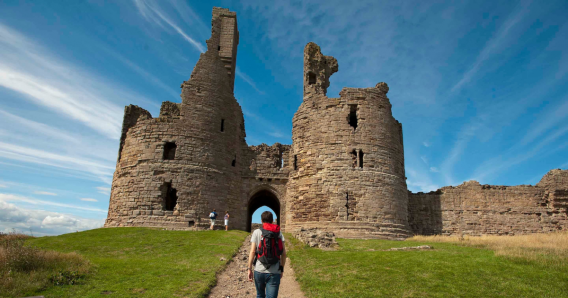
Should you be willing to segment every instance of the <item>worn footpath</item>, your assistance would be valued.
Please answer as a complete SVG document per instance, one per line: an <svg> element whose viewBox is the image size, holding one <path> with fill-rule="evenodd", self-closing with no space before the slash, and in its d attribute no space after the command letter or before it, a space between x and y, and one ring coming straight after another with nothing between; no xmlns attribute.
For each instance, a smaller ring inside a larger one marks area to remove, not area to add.
<svg viewBox="0 0 568 298"><path fill-rule="evenodd" d="M250 251L250 240L251 236L249 235L244 242L237 253L230 262L224 271L219 274L217 278L217 284L212 290L209 296L211 298L243 298L256 297L256 290L253 282L248 281L247 270L248 255ZM304 294L301 292L300 287L296 280L288 258L285 265L284 274L280 284L279 298L305 298Z"/></svg>

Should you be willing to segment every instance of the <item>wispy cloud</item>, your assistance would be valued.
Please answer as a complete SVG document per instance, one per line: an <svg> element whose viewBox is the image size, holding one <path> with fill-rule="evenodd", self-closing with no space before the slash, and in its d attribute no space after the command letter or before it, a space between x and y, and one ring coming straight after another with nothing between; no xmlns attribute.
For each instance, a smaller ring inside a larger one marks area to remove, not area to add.
<svg viewBox="0 0 568 298"><path fill-rule="evenodd" d="M146 20L155 24L159 26L164 29L166 29L165 23L170 29L172 29L201 53L206 51L205 47L190 36L175 23L169 15L159 9L158 4L152 1L138 0L133 0L136 6L141 14Z"/></svg>
<svg viewBox="0 0 568 298"><path fill-rule="evenodd" d="M443 174L445 181L446 185L456 185L457 181L453 176L453 169L456 163L460 161L461 157L470 141L475 135L478 129L479 129L480 123L474 123L465 125L458 134L457 139L445 160L444 161L441 166L441 170Z"/></svg>
<svg viewBox="0 0 568 298"><path fill-rule="evenodd" d="M4 158L16 160L31 163L46 165L53 167L61 168L74 171L91 173L106 183L110 184L114 167L110 165L107 165L87 159L64 155L57 154L41 150L0 142L0 155Z"/></svg>
<svg viewBox="0 0 568 298"><path fill-rule="evenodd" d="M0 86L20 93L24 98L81 123L110 138L117 139L120 133L122 109L113 103L111 99L128 94L130 98L134 92L119 89L114 84L105 81L94 75L61 61L48 51L18 32L0 23Z"/></svg>
<svg viewBox="0 0 568 298"><path fill-rule="evenodd" d="M279 128L269 121L257 115L246 110L243 110L243 114L263 126L267 128L267 130L266 134L267 134L274 137L284 139L290 139L292 135L282 132Z"/></svg>
<svg viewBox="0 0 568 298"><path fill-rule="evenodd" d="M432 146L431 145L429 142L425 141L421 144L423 144L423 146L428 147Z"/></svg>
<svg viewBox="0 0 568 298"><path fill-rule="evenodd" d="M167 92L169 96L178 99L180 98L180 93L174 90L171 85L168 85L163 82L157 77L153 75L135 63L126 58L122 55L117 52L112 50L104 46L99 47L106 53L115 59L119 61L131 69L149 82Z"/></svg>
<svg viewBox="0 0 568 298"><path fill-rule="evenodd" d="M42 195L53 196L57 196L57 194L52 192L40 191L34 191L34 194Z"/></svg>
<svg viewBox="0 0 568 298"><path fill-rule="evenodd" d="M508 19L503 24L492 38L487 42L485 46L477 57L471 68L464 74L460 80L451 88L451 92L454 92L458 90L465 84L469 82L481 68L482 64L501 49L507 41L506 37L512 28L521 21L523 17L528 11L528 6L531 2L523 1L525 2L520 4L516 11L512 12Z"/></svg>
<svg viewBox="0 0 568 298"><path fill-rule="evenodd" d="M430 167L430 171L436 173L440 172L438 171L440 170L436 167Z"/></svg>
<svg viewBox="0 0 568 298"><path fill-rule="evenodd" d="M408 189L415 192L426 192L438 190L439 186L433 183L428 175L422 174L411 168L407 168L406 172L408 176L407 183Z"/></svg>
<svg viewBox="0 0 568 298"><path fill-rule="evenodd" d="M80 143L78 139L72 136L68 132L55 128L45 124L34 121L0 110L0 115L8 122L12 123L12 124L16 123L27 128L35 133L42 134L47 136L76 144Z"/></svg>
<svg viewBox="0 0 568 298"><path fill-rule="evenodd" d="M3 184L0 184L0 188L8 188L8 186Z"/></svg>
<svg viewBox="0 0 568 298"><path fill-rule="evenodd" d="M107 195L110 195L111 189L110 187L100 186L101 187L96 187L96 189L97 189L99 193Z"/></svg>
<svg viewBox="0 0 568 298"><path fill-rule="evenodd" d="M264 95L266 93L257 88L257 87L255 83L249 76L244 73L237 67L236 70L235 74L245 82L248 84L255 90L260 94Z"/></svg>
<svg viewBox="0 0 568 298"><path fill-rule="evenodd" d="M103 209L87 207L74 205L49 201L35 199L22 196L4 193L0 193L0 201L11 202L18 202L41 206L50 206L67 208L79 210L95 212L106 213L109 211Z"/></svg>
<svg viewBox="0 0 568 298"><path fill-rule="evenodd" d="M91 198L80 198L81 201L94 202L98 202L98 200Z"/></svg>
<svg viewBox="0 0 568 298"><path fill-rule="evenodd" d="M531 125L529 129L519 144L523 146L528 144L540 137L545 133L551 129L561 124L566 123L566 119L568 116L568 96L565 96L563 100L558 105L550 107L550 108L546 114L545 112L542 116L535 120L536 125Z"/></svg>

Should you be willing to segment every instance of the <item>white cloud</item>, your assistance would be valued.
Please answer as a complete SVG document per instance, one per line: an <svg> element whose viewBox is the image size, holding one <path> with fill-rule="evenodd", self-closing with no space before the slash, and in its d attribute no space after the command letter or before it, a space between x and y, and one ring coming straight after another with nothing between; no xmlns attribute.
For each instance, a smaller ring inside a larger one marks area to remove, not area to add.
<svg viewBox="0 0 568 298"><path fill-rule="evenodd" d="M422 181L417 181L415 182L411 180L407 180L407 183L408 189L414 192L427 192L434 191L440 188L439 187L439 186L435 184L426 183Z"/></svg>
<svg viewBox="0 0 568 298"><path fill-rule="evenodd" d="M104 223L104 219L89 219L61 213L39 210L22 208L10 203L0 200L0 225L4 230L0 232L11 232L14 230L28 234L32 234L37 236L50 235L54 235L97 228L101 228Z"/></svg>
<svg viewBox="0 0 568 298"><path fill-rule="evenodd" d="M426 174L419 173L415 170L411 168L406 169L406 173L409 177L406 182L409 190L415 192L428 192L437 190L440 187L436 184L432 183L430 177Z"/></svg>
<svg viewBox="0 0 568 298"><path fill-rule="evenodd" d="M8 188L8 186L6 185L0 184L0 188Z"/></svg>
<svg viewBox="0 0 568 298"><path fill-rule="evenodd" d="M57 194L52 192L40 191L34 191L34 194L42 195L53 196L57 196Z"/></svg>
<svg viewBox="0 0 568 298"><path fill-rule="evenodd" d="M427 165L429 164L428 161L428 159L424 156L422 156L420 157L423 162Z"/></svg>
<svg viewBox="0 0 568 298"><path fill-rule="evenodd" d="M165 13L158 8L152 1L138 0L133 0L136 6L142 15L146 20L151 22L165 29L164 23L166 24L200 52L205 52L205 47L200 43L191 37L183 30Z"/></svg>
<svg viewBox="0 0 568 298"><path fill-rule="evenodd" d="M535 121L537 125L531 125L528 131L525 135L523 139L521 140L520 145L525 145L531 142L540 137L545 133L556 126L566 122L564 119L568 116L568 98L564 98L559 105L552 107L537 120Z"/></svg>
<svg viewBox="0 0 568 298"><path fill-rule="evenodd" d="M432 146L431 145L429 142L425 141L423 142L423 146L428 147Z"/></svg>
<svg viewBox="0 0 568 298"><path fill-rule="evenodd" d="M255 83L249 76L244 73L237 67L235 72L236 76L240 78L249 85L260 94L264 95L266 93L258 89Z"/></svg>
<svg viewBox="0 0 568 298"><path fill-rule="evenodd" d="M122 109L113 102L114 99L133 98L137 96L130 90L124 90L114 84L62 61L40 46L16 31L0 23L0 86L21 93L24 98L81 123L98 132L112 139L118 139L121 127Z"/></svg>
<svg viewBox="0 0 568 298"><path fill-rule="evenodd" d="M91 198L82 198L79 200L83 201L94 202L98 202L98 200Z"/></svg>
<svg viewBox="0 0 568 298"><path fill-rule="evenodd" d="M31 130L35 133L46 135L50 137L77 144L80 142L76 137L72 136L67 132L47 125L42 123L23 118L19 116L0 110L0 114L6 122L9 122L13 124L17 123L18 125L23 126Z"/></svg>
<svg viewBox="0 0 568 298"><path fill-rule="evenodd" d="M57 154L36 149L16 145L0 142L0 155L4 158L39 164L66 169L68 170L91 173L95 175L105 182L110 184L114 166L102 164L85 158L81 158L70 156Z"/></svg>
<svg viewBox="0 0 568 298"><path fill-rule="evenodd" d="M499 52L506 42L506 37L514 26L521 21L524 15L528 10L527 3L519 4L519 7L516 11L512 12L508 19L504 23L493 37L488 41L483 49L477 57L473 65L463 76L458 83L453 86L451 90L453 92L460 89L464 84L468 83L471 79L480 69L483 62L489 59L493 55Z"/></svg>
<svg viewBox="0 0 568 298"><path fill-rule="evenodd" d="M266 133L269 135L278 138L287 139L291 139L291 135L287 133L283 133L279 128L269 121L255 114L243 109L243 112L244 116L251 118L263 127L265 127L268 132ZM252 141L252 138L247 140Z"/></svg>
<svg viewBox="0 0 568 298"><path fill-rule="evenodd" d="M0 193L0 201L9 202L21 202L30 204L34 205L45 206L50 206L61 207L79 210L95 212L103 213L107 213L109 211L98 208L95 208L79 206L70 204L60 203L49 201L35 199L12 194Z"/></svg>
<svg viewBox="0 0 568 298"><path fill-rule="evenodd" d="M435 167L430 167L430 171L436 173L440 172L439 171L439 169Z"/></svg>
<svg viewBox="0 0 568 298"><path fill-rule="evenodd" d="M107 195L110 195L111 189L110 187L100 186L101 187L96 187L96 189L97 189L99 193Z"/></svg>

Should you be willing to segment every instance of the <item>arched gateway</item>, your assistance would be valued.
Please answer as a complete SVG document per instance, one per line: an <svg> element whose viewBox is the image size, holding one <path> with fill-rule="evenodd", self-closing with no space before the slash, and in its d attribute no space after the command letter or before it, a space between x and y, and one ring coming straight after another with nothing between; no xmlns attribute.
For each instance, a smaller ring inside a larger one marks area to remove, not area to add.
<svg viewBox="0 0 568 298"><path fill-rule="evenodd" d="M255 211L262 206L266 206L273 210L276 215L277 219L277 224L280 225L281 217L281 206L280 201L277 194L273 191L266 188L264 188L254 192L248 201L247 214L247 225L246 230L250 232L251 230L252 217Z"/></svg>

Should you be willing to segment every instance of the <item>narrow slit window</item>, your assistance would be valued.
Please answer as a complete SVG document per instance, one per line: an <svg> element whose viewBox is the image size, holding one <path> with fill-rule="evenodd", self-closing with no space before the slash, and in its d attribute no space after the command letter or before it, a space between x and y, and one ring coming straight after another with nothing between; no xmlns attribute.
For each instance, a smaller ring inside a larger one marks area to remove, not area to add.
<svg viewBox="0 0 568 298"><path fill-rule="evenodd" d="M293 164L294 170L297 170L297 155L294 155L294 159Z"/></svg>
<svg viewBox="0 0 568 298"><path fill-rule="evenodd" d="M166 182L167 191L166 189L166 194L164 200L164 204L166 212L167 211L173 211L175 207L177 204L177 191L174 187L173 189L172 186L171 182L167 183Z"/></svg>
<svg viewBox="0 0 568 298"><path fill-rule="evenodd" d="M174 160L177 146L175 143L176 142L167 142L164 144L163 159L164 160Z"/></svg>
<svg viewBox="0 0 568 298"><path fill-rule="evenodd" d="M362 150L360 150L359 153L359 168L363 168L363 166L364 154Z"/></svg>
<svg viewBox="0 0 568 298"><path fill-rule="evenodd" d="M224 125L225 119L221 119L221 127L220 131L223 132L224 132Z"/></svg>
<svg viewBox="0 0 568 298"><path fill-rule="evenodd" d="M309 85L315 84L316 82L316 75L312 72L308 72L308 81Z"/></svg>
<svg viewBox="0 0 568 298"><path fill-rule="evenodd" d="M218 51L220 51L221 50L221 46L218 46Z"/></svg>
<svg viewBox="0 0 568 298"><path fill-rule="evenodd" d="M231 165L233 166L231 167L235 167L236 165L236 154L235 157L232 161Z"/></svg>
<svg viewBox="0 0 568 298"><path fill-rule="evenodd" d="M356 129L358 125L357 112L357 105L350 105L350 112L348 118L348 122L354 129L354 130Z"/></svg>
<svg viewBox="0 0 568 298"><path fill-rule="evenodd" d="M354 149L351 153L351 155L352 167L355 168L357 167L357 151Z"/></svg>
<svg viewBox="0 0 568 298"><path fill-rule="evenodd" d="M284 162L283 153L281 152L280 154L279 167L282 168L284 167Z"/></svg>

